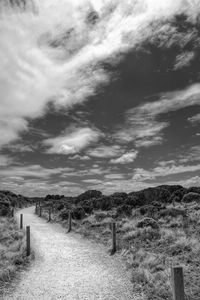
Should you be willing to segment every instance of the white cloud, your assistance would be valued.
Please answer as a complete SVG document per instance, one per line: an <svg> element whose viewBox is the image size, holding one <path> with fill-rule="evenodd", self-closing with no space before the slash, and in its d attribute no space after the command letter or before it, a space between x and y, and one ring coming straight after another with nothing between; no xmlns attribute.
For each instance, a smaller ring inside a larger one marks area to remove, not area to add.
<svg viewBox="0 0 200 300"><path fill-rule="evenodd" d="M99 158L108 158L115 157L123 153L124 151L121 147L117 145L112 145L114 146L100 146L90 150L87 153L89 156Z"/></svg>
<svg viewBox="0 0 200 300"><path fill-rule="evenodd" d="M128 152L124 154L120 157L115 159L112 159L109 161L113 164L125 164L133 162L136 158L138 154L138 151L131 151L133 152Z"/></svg>
<svg viewBox="0 0 200 300"><path fill-rule="evenodd" d="M188 121L194 124L199 123L200 123L200 114L197 114L192 117L188 118Z"/></svg>
<svg viewBox="0 0 200 300"><path fill-rule="evenodd" d="M70 133L68 132L67 131L60 136L54 138L50 138L43 141L44 145L48 146L49 148L46 152L51 154L52 153L67 155L77 153L88 146L92 143L97 142L101 134L99 131L90 129L91 128L80 128L78 129L74 129L74 131Z"/></svg>
<svg viewBox="0 0 200 300"><path fill-rule="evenodd" d="M68 158L68 159L73 160L81 160L85 161L90 160L90 157L85 155L82 156L77 154L73 156Z"/></svg>
<svg viewBox="0 0 200 300"><path fill-rule="evenodd" d="M27 177L40 178L47 179L53 175L59 175L63 173L61 172L69 172L74 170L70 168L46 168L39 165L29 165L27 166L10 166L6 168L2 168L0 171L0 177L5 178L5 177L9 178L14 176L26 178Z"/></svg>
<svg viewBox="0 0 200 300"><path fill-rule="evenodd" d="M104 176L106 180L107 179L123 179L124 177L124 175L122 174L108 174Z"/></svg>
<svg viewBox="0 0 200 300"><path fill-rule="evenodd" d="M21 13L15 9L2 9L3 1L0 5L0 12L1 16L0 23L1 32L0 47L0 86L1 92L0 115L0 147L18 138L21 132L28 129L28 119L39 117L46 113L47 104L51 102L58 108L63 107L67 108L77 103L87 100L88 96L94 93L98 85L108 81L108 77L98 64L105 59L115 60L117 55L127 51L152 34L150 25L153 21L171 18L177 13L185 12L190 16L195 17L200 9L198 3L180 0L160 1L152 0L136 1L117 1L110 0L106 1L66 0L45 0L43 1L34 1L37 13L33 13L30 7ZM94 5L98 17L96 25L86 21L88 15L93 9Z"/></svg>
<svg viewBox="0 0 200 300"><path fill-rule="evenodd" d="M190 173L200 171L200 164L192 165L174 164L170 161L167 161L165 165L163 164L149 170L146 170L142 168L137 168L134 170L134 174L132 178L132 179L142 181L149 180L153 180L160 177L165 177L173 175L181 174L186 173Z"/></svg>
<svg viewBox="0 0 200 300"><path fill-rule="evenodd" d="M90 184L99 184L103 181L96 179L84 179L86 180L82 180L82 182Z"/></svg>
<svg viewBox="0 0 200 300"><path fill-rule="evenodd" d="M124 125L121 130L117 131L114 136L119 142L126 143L134 141L137 147L149 147L149 146L161 144L163 140L163 130L170 125L168 122L157 121L160 115L179 110L187 107L196 105L200 105L199 96L200 98L200 84L194 84L180 91L171 92L163 94L158 101L150 102L143 104L131 109L126 112L126 121Z"/></svg>

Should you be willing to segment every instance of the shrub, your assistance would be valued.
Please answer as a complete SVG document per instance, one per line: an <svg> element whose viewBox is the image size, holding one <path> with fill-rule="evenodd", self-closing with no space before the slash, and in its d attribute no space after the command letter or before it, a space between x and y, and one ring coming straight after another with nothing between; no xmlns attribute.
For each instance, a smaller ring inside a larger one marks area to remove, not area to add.
<svg viewBox="0 0 200 300"><path fill-rule="evenodd" d="M60 204L57 206L57 210L59 210L59 211L63 209L64 209L64 204Z"/></svg>
<svg viewBox="0 0 200 300"><path fill-rule="evenodd" d="M87 200L93 198L98 198L102 196L102 193L100 191L94 190L89 190L79 195L76 199L75 203L79 203L81 201Z"/></svg>
<svg viewBox="0 0 200 300"><path fill-rule="evenodd" d="M93 201L94 206L96 209L107 210L105 211L110 210L111 210L113 206L113 201L112 197L106 196L104 196L100 198Z"/></svg>
<svg viewBox="0 0 200 300"><path fill-rule="evenodd" d="M153 219L151 218L145 218L143 219L139 221L138 220L137 227L140 228L149 227L149 226L155 229L158 229L159 227L158 223Z"/></svg>
<svg viewBox="0 0 200 300"><path fill-rule="evenodd" d="M131 216L132 212L132 209L130 205L122 204L124 205L122 205L118 207L117 208L117 215L120 216L120 215Z"/></svg>
<svg viewBox="0 0 200 300"><path fill-rule="evenodd" d="M180 215L182 216L186 216L186 211L181 209L171 208L167 208L163 210L162 209L159 213L159 216L163 217L167 216L176 217Z"/></svg>
<svg viewBox="0 0 200 300"><path fill-rule="evenodd" d="M125 203L125 199L129 196L125 193L115 193L111 195L114 207L115 206L123 205Z"/></svg>
<svg viewBox="0 0 200 300"><path fill-rule="evenodd" d="M85 201L79 203L80 206L84 209L85 213L90 214L92 213L93 209L93 205L92 201L88 200L85 200Z"/></svg>
<svg viewBox="0 0 200 300"><path fill-rule="evenodd" d="M68 218L69 211L65 209L61 211L59 215L60 216L62 220L67 220Z"/></svg>
<svg viewBox="0 0 200 300"><path fill-rule="evenodd" d="M4 206L5 207L0 208L0 216L8 216L10 213L10 211L8 207Z"/></svg>
<svg viewBox="0 0 200 300"><path fill-rule="evenodd" d="M133 194L134 195L129 195L125 201L126 206L127 205L129 205L133 208L138 207L136 206L141 206L145 204L145 199L143 199L143 198Z"/></svg>
<svg viewBox="0 0 200 300"><path fill-rule="evenodd" d="M199 204L200 202L200 194L192 192L189 192L191 193L187 193L186 196L185 194L182 200L184 202L188 203L194 201L198 202Z"/></svg>
<svg viewBox="0 0 200 300"><path fill-rule="evenodd" d="M74 219L80 220L84 218L85 217L85 213L84 209L80 206L76 206L78 207L73 208L72 213Z"/></svg>

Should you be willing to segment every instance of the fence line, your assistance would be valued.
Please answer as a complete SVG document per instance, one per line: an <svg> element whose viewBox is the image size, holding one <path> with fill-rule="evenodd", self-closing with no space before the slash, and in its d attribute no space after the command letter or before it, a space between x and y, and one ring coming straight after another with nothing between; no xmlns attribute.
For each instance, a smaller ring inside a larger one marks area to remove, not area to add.
<svg viewBox="0 0 200 300"><path fill-rule="evenodd" d="M173 297L173 300L185 300L184 285L183 272L183 268L178 266L176 267L172 267L171 270L171 281ZM111 231L112 247L110 253L112 255L116 253L117 249L117 234L116 227L117 229L116 222L114 221L112 221L109 226ZM72 213L73 212L69 211L68 216L68 232L71 232L72 228ZM51 216L52 208L42 207L40 205L40 212L39 216L41 217L42 215L41 213L43 208L49 209L49 220L51 220Z"/></svg>

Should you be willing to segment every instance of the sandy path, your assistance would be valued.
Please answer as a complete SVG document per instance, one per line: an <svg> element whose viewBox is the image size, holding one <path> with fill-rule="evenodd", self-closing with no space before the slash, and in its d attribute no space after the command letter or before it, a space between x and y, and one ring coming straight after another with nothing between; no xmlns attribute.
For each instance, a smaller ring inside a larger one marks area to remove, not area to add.
<svg viewBox="0 0 200 300"><path fill-rule="evenodd" d="M61 226L48 223L34 214L34 208L33 207L20 210L17 216L19 220L19 213L24 213L24 225L31 225L31 243L34 248L36 256L35 260L28 269L21 272L17 283L15 282L14 287L2 298L8 300L20 300L43 299L52 300L56 299L83 300L118 300L116 299L124 300L128 299L135 300L140 300L133 294L131 284L124 269L117 256L113 257L109 256L104 247L83 239L73 233L67 234Z"/></svg>

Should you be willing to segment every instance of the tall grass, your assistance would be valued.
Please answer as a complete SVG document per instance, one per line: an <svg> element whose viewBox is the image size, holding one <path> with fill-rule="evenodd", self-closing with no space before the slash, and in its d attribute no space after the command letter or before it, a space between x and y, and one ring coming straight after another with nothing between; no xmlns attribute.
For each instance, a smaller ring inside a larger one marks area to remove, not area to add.
<svg viewBox="0 0 200 300"><path fill-rule="evenodd" d="M25 246L25 233L19 229L14 219L7 217L0 217L0 294L2 293L5 286L11 279L14 275L19 266L25 263L26 259Z"/></svg>

